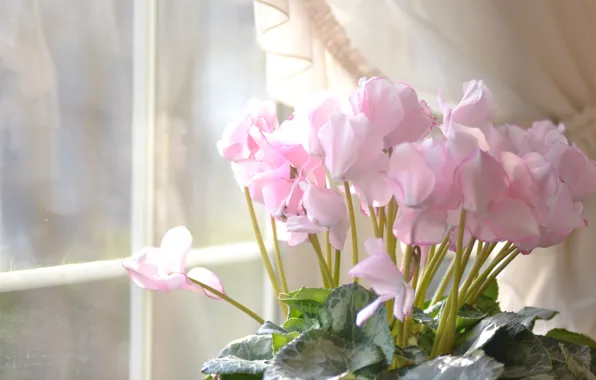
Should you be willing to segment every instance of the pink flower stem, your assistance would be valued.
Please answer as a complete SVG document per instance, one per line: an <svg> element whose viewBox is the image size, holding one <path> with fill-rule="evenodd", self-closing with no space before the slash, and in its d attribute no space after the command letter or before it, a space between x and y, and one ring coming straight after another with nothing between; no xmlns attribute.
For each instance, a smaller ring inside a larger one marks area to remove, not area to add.
<svg viewBox="0 0 596 380"><path fill-rule="evenodd" d="M257 314L249 308L225 294L220 292L213 288L205 284L190 277L187 277L190 281L200 286L207 291L226 301L227 302L252 318L261 325L265 323L264 319Z"/></svg>
<svg viewBox="0 0 596 380"><path fill-rule="evenodd" d="M350 221L350 225L352 245L352 256L353 266L357 265L359 261L358 250L358 246L356 224L354 207L349 184L347 181L344 181L344 187L349 217ZM358 278L354 276L354 282L358 283Z"/></svg>

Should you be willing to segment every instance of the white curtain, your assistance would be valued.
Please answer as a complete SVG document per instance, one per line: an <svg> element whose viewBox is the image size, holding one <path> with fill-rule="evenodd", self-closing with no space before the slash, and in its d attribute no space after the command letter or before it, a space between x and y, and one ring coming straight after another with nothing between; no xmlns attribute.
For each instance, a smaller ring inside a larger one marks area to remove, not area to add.
<svg viewBox="0 0 596 380"><path fill-rule="evenodd" d="M471 79L484 79L494 93L500 107L499 122L511 122L526 126L534 120L547 118L566 123L568 136L585 150L593 159L596 155L596 3L589 0L526 0L522 1L466 0L439 1L427 0L330 0L326 1L278 0L275 5L277 9L289 10L289 21L282 25L287 29L276 35L270 25L266 33L258 36L267 51L276 52L271 46L284 47L286 55L292 55L292 47L311 42L312 46L322 45L354 82L357 77L380 73L394 80L411 83L433 108L434 94L440 89L443 97L456 102L461 95L461 83ZM504 309L515 310L526 304L560 310L560 315L551 322L537 326L540 331L557 326L596 336L596 277L591 273L596 264L595 243L596 203L594 199L586 203L586 215L593 225L573 234L563 245L536 251L528 256L517 259L501 277L501 302ZM293 91L292 83L280 80L278 61L268 58L268 87L272 96L284 101L296 101L307 93L305 84L310 83L310 90L332 87L329 82L309 82L309 71L301 72L293 78L302 77L298 91ZM314 62L310 69L324 72L328 78L335 75L333 68ZM255 10L264 12L265 1L257 1ZM325 33L324 26L334 25L332 37ZM290 30L290 25L299 23L303 26ZM303 11L293 12L301 4Z"/></svg>

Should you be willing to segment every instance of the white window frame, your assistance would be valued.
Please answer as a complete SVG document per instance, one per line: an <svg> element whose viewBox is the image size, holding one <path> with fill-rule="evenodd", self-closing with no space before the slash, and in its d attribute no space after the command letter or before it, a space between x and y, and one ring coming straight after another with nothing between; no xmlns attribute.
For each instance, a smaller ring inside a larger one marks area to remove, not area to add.
<svg viewBox="0 0 596 380"><path fill-rule="evenodd" d="M157 22L158 0L134 0L133 42L133 100L132 155L131 248L133 253L153 243L155 196L155 110L157 47ZM121 259L96 261L62 265L32 269L0 272L0 293L86 283L126 277L127 274L121 263ZM130 291L130 337L129 380L152 380L153 304L153 293L131 284ZM217 246L190 250L187 263L189 268L201 265L237 264L261 258L258 244L252 242ZM263 291L265 302L262 314L266 319L272 320L276 317L275 299L269 286L264 286ZM264 273L264 284L268 285L268 279ZM271 253L272 249L270 243L266 249Z"/></svg>

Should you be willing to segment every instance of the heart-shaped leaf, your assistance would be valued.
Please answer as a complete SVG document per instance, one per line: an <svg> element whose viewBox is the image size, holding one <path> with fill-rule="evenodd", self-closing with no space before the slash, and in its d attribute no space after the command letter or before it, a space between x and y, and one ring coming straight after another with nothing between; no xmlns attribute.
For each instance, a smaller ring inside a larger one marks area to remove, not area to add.
<svg viewBox="0 0 596 380"><path fill-rule="evenodd" d="M525 307L515 314L520 316L519 322L523 325L527 327L528 329L533 330L536 319L546 320L550 320L559 313L558 312L546 309L537 308L531 307Z"/></svg>
<svg viewBox="0 0 596 380"><path fill-rule="evenodd" d="M289 332L288 331L274 323L270 321L265 321L265 323L260 327L256 333L256 335L270 335L274 333L282 334L286 334Z"/></svg>
<svg viewBox="0 0 596 380"><path fill-rule="evenodd" d="M384 360L384 355L380 348L373 344L358 344L340 338L322 330L310 330L288 344L279 351L273 360L271 366L264 372L264 380L282 380L307 379L312 380L327 379L354 372Z"/></svg>
<svg viewBox="0 0 596 380"><path fill-rule="evenodd" d="M200 372L207 374L219 375L230 374L245 374L260 375L267 369L270 364L270 360L248 360L236 357L236 356L231 355L229 356L221 357L210 360L203 364Z"/></svg>
<svg viewBox="0 0 596 380"><path fill-rule="evenodd" d="M394 342L389 329L387 321L387 312L384 304L360 327L356 326L356 317L359 311L374 301L377 297L374 292L370 291L355 283L351 283L334 289L325 302L325 307L330 313L332 321L330 329L333 333L342 338L351 342L358 343L371 343L376 345L381 348L385 356L385 361L387 365L391 364L395 348Z"/></svg>
<svg viewBox="0 0 596 380"><path fill-rule="evenodd" d="M235 357L247 360L265 360L273 358L272 349L272 337L269 335L252 335L233 341L226 346L217 357L235 356Z"/></svg>
<svg viewBox="0 0 596 380"><path fill-rule="evenodd" d="M463 356L441 356L412 368L408 368L385 372L377 377L378 380L438 380L471 379L494 380L498 379L503 371L503 365L480 351L471 355Z"/></svg>

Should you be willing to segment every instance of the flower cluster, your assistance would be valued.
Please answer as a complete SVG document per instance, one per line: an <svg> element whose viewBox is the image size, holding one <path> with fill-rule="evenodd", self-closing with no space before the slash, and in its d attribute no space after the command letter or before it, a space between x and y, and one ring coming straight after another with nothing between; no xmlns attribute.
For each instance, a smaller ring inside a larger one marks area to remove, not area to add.
<svg viewBox="0 0 596 380"><path fill-rule="evenodd" d="M338 288L342 251L351 230L352 267L348 274L367 281L377 298L359 309L355 324L358 329L388 306L391 340L403 348L414 338L410 330L413 308L433 307L441 303L441 316L434 315L431 357L451 352L457 336L457 316L463 306L474 308L479 298L500 272L519 254L530 254L534 249L559 244L574 230L588 225L583 213L583 203L596 189L596 164L564 136L564 126L541 120L525 130L515 125L493 123L496 107L492 94L482 81L471 81L463 85L463 98L453 106L438 99L442 117L440 123L412 87L382 78L360 79L357 89L345 100L326 93L296 107L291 117L280 123L274 103L252 99L245 106L239 119L229 124L217 146L221 156L230 161L237 183L243 188L264 264L283 311L294 304L288 290L278 243L274 241L277 271L273 268L258 225L253 202L263 205L270 217L273 235L293 246L309 241L317 255L324 287L314 292L313 301L329 296L327 289ZM166 234L160 248L149 248L124 261L124 266L139 286L155 290L191 289L227 301L260 322L261 318L243 305L226 295L217 276L203 267L185 273L185 263L192 239L185 227L177 227ZM375 236L364 243L369 256L360 261L354 202L370 218ZM427 289L449 249L457 253L432 300L425 304ZM464 274L472 249L476 249L476 259L466 278ZM402 262L397 259L398 241L406 246ZM482 273L498 242L502 247ZM324 234L325 244L319 243L319 234ZM451 279L451 291L443 297ZM425 316L426 324L433 318Z"/></svg>

